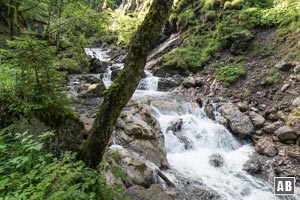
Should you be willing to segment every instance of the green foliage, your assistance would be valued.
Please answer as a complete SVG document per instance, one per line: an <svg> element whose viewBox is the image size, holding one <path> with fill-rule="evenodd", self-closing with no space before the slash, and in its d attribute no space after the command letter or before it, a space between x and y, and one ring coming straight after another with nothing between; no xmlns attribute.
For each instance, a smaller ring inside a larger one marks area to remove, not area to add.
<svg viewBox="0 0 300 200"><path fill-rule="evenodd" d="M245 70L240 66L224 66L217 69L215 75L216 75L216 79L223 82L230 84L236 82L239 78L245 74Z"/></svg>
<svg viewBox="0 0 300 200"><path fill-rule="evenodd" d="M216 19L217 18L217 14L215 10L210 10L208 11L207 11L205 15L206 21L212 21Z"/></svg>
<svg viewBox="0 0 300 200"><path fill-rule="evenodd" d="M242 9L242 8L244 1L245 0L233 0L231 1L226 1L224 5L224 10L238 10Z"/></svg>
<svg viewBox="0 0 300 200"><path fill-rule="evenodd" d="M299 1L289 0L274 0L273 6L270 8L261 10L261 20L260 20L262 24L269 26L281 24L288 24L294 21L299 21L300 14L299 11L300 2Z"/></svg>
<svg viewBox="0 0 300 200"><path fill-rule="evenodd" d="M0 94L0 99L4 99L7 95L11 98L5 100L11 101L10 110L11 112L18 116L20 115L29 117L36 116L44 122L58 120L71 113L70 105L66 97L62 94L63 88L63 83L64 73L58 72L54 64L54 58L55 48L48 46L47 42L38 40L32 37L26 36L22 38L17 38L13 41L7 41L10 49L4 52L6 53L6 60L4 60L5 64L0 66L2 70L7 74L6 78L1 79L1 90L4 92Z"/></svg>
<svg viewBox="0 0 300 200"><path fill-rule="evenodd" d="M197 49L189 48L177 48L162 57L167 61L164 64L164 65L178 68L182 68L186 69L191 66L195 66L195 67L200 65L200 55Z"/></svg>
<svg viewBox="0 0 300 200"><path fill-rule="evenodd" d="M142 21L142 19L139 19L137 15L137 13L125 14L124 15L121 11L117 11L112 13L112 17L114 20L114 22L112 26L112 30L117 36L117 44L120 45L127 45L129 42L134 32Z"/></svg>
<svg viewBox="0 0 300 200"><path fill-rule="evenodd" d="M300 14L299 10L300 6L300 2L291 0L229 0L225 1L211 0L202 1L198 0L192 3L185 0L180 0L175 3L175 8L170 18L170 24L176 24L176 20L185 20L190 23L179 23L179 29L184 31L182 38L183 41L180 47L168 53L164 57L164 65L186 68L192 68L203 67L211 58L215 52L224 49L230 49L230 52L236 55L244 54L251 42L254 36L250 30L255 27L279 25L283 27L289 27L286 32L300 32ZM267 52L258 48L253 50L255 54L266 54ZM294 42L290 42L294 47L296 53L297 46ZM291 58L297 58L297 55L290 55ZM270 45L270 51L274 45ZM269 50L266 46L265 50Z"/></svg>
<svg viewBox="0 0 300 200"><path fill-rule="evenodd" d="M13 199L45 199L53 200L74 199L83 200L88 199L93 200L104 199L108 200L125 199L125 197L122 197L123 192L120 186L115 184L111 186L106 186L105 178L102 174L106 171L112 171L115 175L123 176L119 169L115 167L112 168L102 163L97 170L90 169L81 161L75 161L75 153L65 152L60 158L56 158L43 150L43 141L54 133L49 132L41 134L37 137L28 133L18 134L11 134L8 128L0 132L0 199L6 200Z"/></svg>
<svg viewBox="0 0 300 200"><path fill-rule="evenodd" d="M204 9L209 10L215 9L219 8L222 4L222 1L220 0L205 0L204 3Z"/></svg>
<svg viewBox="0 0 300 200"><path fill-rule="evenodd" d="M194 18L195 16L194 12L191 10L185 10L185 11L181 13L178 15L178 19L182 21L188 21Z"/></svg>
<svg viewBox="0 0 300 200"><path fill-rule="evenodd" d="M272 85L278 83L279 83L280 79L281 81L281 76L277 69L272 68L272 69L267 70L265 74L264 73L265 80L268 85Z"/></svg>

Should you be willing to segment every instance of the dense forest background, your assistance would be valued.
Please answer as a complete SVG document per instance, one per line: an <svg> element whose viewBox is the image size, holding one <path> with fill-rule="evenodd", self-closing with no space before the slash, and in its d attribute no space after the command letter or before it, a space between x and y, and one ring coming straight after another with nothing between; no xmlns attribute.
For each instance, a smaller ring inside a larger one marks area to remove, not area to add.
<svg viewBox="0 0 300 200"><path fill-rule="evenodd" d="M90 70L89 58L84 51L85 47L109 46L115 50L126 50L131 40L136 39L131 37L142 22L148 11L152 1L133 0L129 1L107 0L42 0L0 0L0 7L0 136L0 199L125 199L122 188L117 184L108 186L103 174L110 170L117 178L125 178L121 169L108 164L119 158L117 154L103 161L97 169L88 168L82 161L78 161L76 154L79 144L68 146L52 147L54 135L66 131L84 131L82 123L73 112L70 100L64 95L65 75L69 73L84 73ZM186 77L205 69L207 73L215 76L218 81L229 87L243 78L249 69L244 67L248 54L255 59L269 59L263 61L267 64L272 61L271 56L287 61L300 61L300 2L293 0L185 0L175 0L171 14L160 37L160 41L174 34L180 35L180 42L176 47L161 56L160 65L171 73L175 72ZM264 86L273 86L281 81L281 74L273 68L266 68L260 77L264 79ZM253 42L256 33L264 30L276 32L276 36L269 40L268 35L264 36L266 42L261 41ZM245 99L251 96L251 90L242 87L239 91L240 97ZM299 118L299 110L295 109L291 111ZM300 80L299 70L295 78ZM224 54L230 55L223 59Z"/></svg>

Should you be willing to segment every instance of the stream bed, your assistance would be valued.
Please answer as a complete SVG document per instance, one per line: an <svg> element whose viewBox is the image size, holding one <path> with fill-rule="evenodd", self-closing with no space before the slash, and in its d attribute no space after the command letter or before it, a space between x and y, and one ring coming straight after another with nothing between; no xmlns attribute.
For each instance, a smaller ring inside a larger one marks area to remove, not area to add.
<svg viewBox="0 0 300 200"><path fill-rule="evenodd" d="M243 165L249 158L254 151L253 146L245 141L241 141L234 136L223 126L208 118L202 108L193 104L190 97L169 92L161 92L157 91L157 87L159 78L154 76L148 71L146 71L147 78L142 79L135 93L132 98L137 102L145 103L154 101L159 103L153 103L149 104L155 112L156 117L161 127L163 132L168 161L171 166L171 170L164 170L164 172L172 182L180 188L181 181L179 177L184 177L185 182L191 183L194 185L204 186L218 194L221 199L234 200L262 200L285 199L297 199L296 197L290 196L274 196L272 185L266 181L252 176L243 170ZM106 61L110 61L108 49L93 49L85 48L87 54L100 60ZM112 84L111 76L111 69L113 65L109 65L105 73L92 75L102 80L107 88ZM72 84L69 84L70 89L68 95L73 97L77 95L73 93ZM170 123L178 122L176 127L170 130ZM216 117L221 117L216 108L215 113ZM114 66L122 66L122 63L118 63ZM162 181L157 181L166 188ZM72 79L73 83L77 81Z"/></svg>

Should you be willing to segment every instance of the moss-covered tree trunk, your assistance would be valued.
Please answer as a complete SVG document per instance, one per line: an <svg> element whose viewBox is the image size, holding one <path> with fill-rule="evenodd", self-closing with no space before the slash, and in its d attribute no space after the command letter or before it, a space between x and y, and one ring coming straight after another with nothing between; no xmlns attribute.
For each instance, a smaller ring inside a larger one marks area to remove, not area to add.
<svg viewBox="0 0 300 200"><path fill-rule="evenodd" d="M168 17L172 6L173 0L154 0L143 22L134 35L129 45L128 55L125 60L125 66L112 85L106 92L103 103L101 104L92 128L89 133L87 140L83 147L81 154L83 160L91 167L95 168L102 159L105 151L110 139L118 118L123 108L131 98L142 76L148 53L150 52L163 28L164 24Z"/></svg>

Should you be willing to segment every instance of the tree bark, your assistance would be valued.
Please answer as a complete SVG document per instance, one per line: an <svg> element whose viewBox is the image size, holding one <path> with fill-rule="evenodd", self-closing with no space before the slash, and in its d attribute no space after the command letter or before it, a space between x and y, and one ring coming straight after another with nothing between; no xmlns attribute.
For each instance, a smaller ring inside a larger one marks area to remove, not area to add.
<svg viewBox="0 0 300 200"><path fill-rule="evenodd" d="M173 0L154 0L143 22L139 27L130 42L127 56L125 60L125 67L118 75L111 87L105 92L104 101L100 106L92 128L89 132L87 140L83 146L81 157L85 162L88 165L93 168L97 167L97 166L102 159L116 124L118 118L123 108L128 102L132 96L142 76L148 53L151 51L169 15L172 6Z"/></svg>

